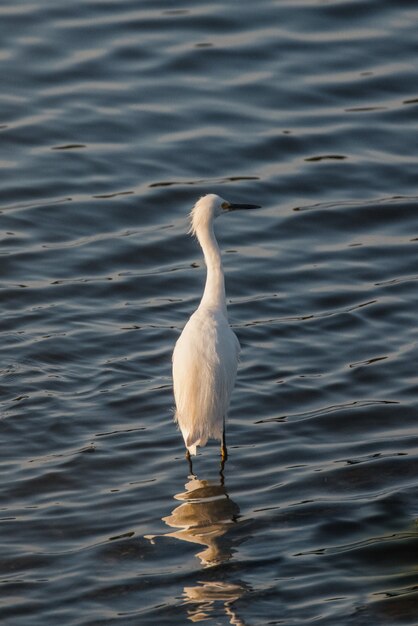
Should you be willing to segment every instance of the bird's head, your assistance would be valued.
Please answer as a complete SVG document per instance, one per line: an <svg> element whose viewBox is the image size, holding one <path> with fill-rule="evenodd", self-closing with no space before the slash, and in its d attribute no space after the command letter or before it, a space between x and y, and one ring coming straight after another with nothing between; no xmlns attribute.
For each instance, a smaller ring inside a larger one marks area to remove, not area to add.
<svg viewBox="0 0 418 626"><path fill-rule="evenodd" d="M190 232L195 235L200 228L204 227L208 228L216 217L224 213L239 209L252 209L261 208L257 205L249 204L235 204L227 201L215 194L208 194L203 196L197 201L192 210L190 216L191 223Z"/></svg>

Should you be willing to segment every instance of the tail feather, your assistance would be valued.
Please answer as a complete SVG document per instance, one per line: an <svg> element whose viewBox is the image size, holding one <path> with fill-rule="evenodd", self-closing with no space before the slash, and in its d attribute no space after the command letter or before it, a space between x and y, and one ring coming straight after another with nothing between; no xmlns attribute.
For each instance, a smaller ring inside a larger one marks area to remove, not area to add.
<svg viewBox="0 0 418 626"><path fill-rule="evenodd" d="M188 451L192 456L196 456L197 452L196 447L197 449L197 445L199 445L199 442L196 442L196 443L186 446Z"/></svg>
<svg viewBox="0 0 418 626"><path fill-rule="evenodd" d="M203 436L197 437L195 433L191 433L187 434L184 439L185 439L185 444L187 448L191 455L197 455L196 449L198 445L202 447L206 445L208 438Z"/></svg>

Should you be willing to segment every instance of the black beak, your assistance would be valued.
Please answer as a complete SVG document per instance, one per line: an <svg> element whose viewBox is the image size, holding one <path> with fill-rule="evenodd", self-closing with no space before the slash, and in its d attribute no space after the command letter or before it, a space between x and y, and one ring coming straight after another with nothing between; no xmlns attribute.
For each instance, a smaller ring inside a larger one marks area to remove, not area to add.
<svg viewBox="0 0 418 626"><path fill-rule="evenodd" d="M252 204L231 203L230 203L229 204L226 208L227 211L230 211L243 209L247 210L248 209L255 209L262 208L258 205Z"/></svg>

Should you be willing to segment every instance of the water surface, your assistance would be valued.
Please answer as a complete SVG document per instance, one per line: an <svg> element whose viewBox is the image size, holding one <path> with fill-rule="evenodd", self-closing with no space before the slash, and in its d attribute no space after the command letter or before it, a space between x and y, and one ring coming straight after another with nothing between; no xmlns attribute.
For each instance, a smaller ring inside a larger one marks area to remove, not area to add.
<svg viewBox="0 0 418 626"><path fill-rule="evenodd" d="M182 624L203 621L214 624L416 625L418 605L417 404L418 217L417 208L417 9L414 2L322 0L214 2L76 0L71 4L6 0L0 8L1 328L0 392L1 468L0 617L11 626L86 625ZM262 211L229 214L217 222L217 234L223 250L230 320L243 348L228 424L229 459L221 476L216 443L199 453L190 476L180 435L172 422L171 352L183 325L200 300L205 270L197 243L187 236L187 214L200 194L215 192L230 200L262 204Z"/></svg>

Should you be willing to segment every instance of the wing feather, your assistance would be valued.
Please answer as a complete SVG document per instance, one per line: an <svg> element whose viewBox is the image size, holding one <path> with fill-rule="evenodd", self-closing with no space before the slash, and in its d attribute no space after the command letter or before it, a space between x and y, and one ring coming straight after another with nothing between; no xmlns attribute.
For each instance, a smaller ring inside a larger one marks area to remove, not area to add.
<svg viewBox="0 0 418 626"><path fill-rule="evenodd" d="M173 355L173 382L176 405L176 419L180 427L187 447L195 454L195 445L204 445L209 438L221 439L224 422L236 376L239 350L239 344L225 317L219 312L202 311L198 309L189 320L176 344Z"/></svg>

